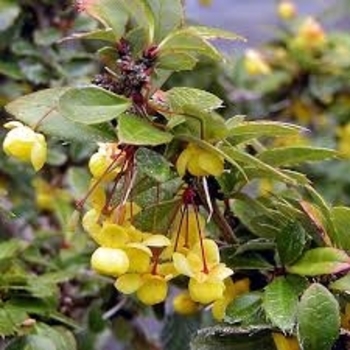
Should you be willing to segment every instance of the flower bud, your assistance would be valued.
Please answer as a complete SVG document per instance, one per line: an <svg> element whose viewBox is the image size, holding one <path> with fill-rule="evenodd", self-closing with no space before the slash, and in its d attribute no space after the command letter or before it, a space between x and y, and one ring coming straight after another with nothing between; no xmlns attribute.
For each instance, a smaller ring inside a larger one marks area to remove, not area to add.
<svg viewBox="0 0 350 350"><path fill-rule="evenodd" d="M295 5L292 1L288 0L282 0L279 4L277 10L277 12L280 18L284 20L289 20L295 17L297 13L297 10Z"/></svg>
<svg viewBox="0 0 350 350"><path fill-rule="evenodd" d="M101 248L96 249L91 258L91 267L97 272L105 275L112 276L119 276L127 272L129 265L129 260L127 254L123 250L104 247L99 247Z"/></svg>
<svg viewBox="0 0 350 350"><path fill-rule="evenodd" d="M6 154L14 157L24 162L31 162L36 172L43 167L47 157L47 147L46 143L45 138L41 133L37 133L30 128L26 126L19 122L9 122L4 125L4 128L11 129L6 136L3 143L3 148Z"/></svg>
<svg viewBox="0 0 350 350"><path fill-rule="evenodd" d="M271 72L271 68L258 51L251 49L250 49L246 51L244 61L244 65L245 69L249 75L266 75L270 73Z"/></svg>

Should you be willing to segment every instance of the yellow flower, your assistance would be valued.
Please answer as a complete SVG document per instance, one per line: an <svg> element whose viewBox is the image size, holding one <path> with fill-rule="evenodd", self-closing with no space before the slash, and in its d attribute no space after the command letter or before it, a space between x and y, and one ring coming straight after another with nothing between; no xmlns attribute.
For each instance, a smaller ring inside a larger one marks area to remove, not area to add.
<svg viewBox="0 0 350 350"><path fill-rule="evenodd" d="M24 162L30 162L33 166L36 171L40 170L43 166L46 160L47 156L47 147L46 143L45 138L41 133L37 133L27 126L25 126L19 122L13 121L5 124L4 127L10 130L6 136L3 143L3 148L6 154L14 157Z"/></svg>
<svg viewBox="0 0 350 350"><path fill-rule="evenodd" d="M300 350L300 347L298 341L295 337L287 337L280 333L274 333L276 332L272 333L273 339L276 346L277 350Z"/></svg>
<svg viewBox="0 0 350 350"><path fill-rule="evenodd" d="M295 5L292 1L288 0L282 0L279 4L277 8L277 10L278 14L281 19L287 20L291 19L295 17L297 13L297 10Z"/></svg>
<svg viewBox="0 0 350 350"><path fill-rule="evenodd" d="M185 291L180 293L173 299L173 303L174 311L182 315L191 315L197 313L199 309L199 304L193 301L187 291Z"/></svg>
<svg viewBox="0 0 350 350"><path fill-rule="evenodd" d="M339 138L338 143L338 148L339 152L342 156L346 158L350 158L350 123L348 123L348 124L340 128L339 129L337 133Z"/></svg>
<svg viewBox="0 0 350 350"><path fill-rule="evenodd" d="M107 181L113 180L116 176L121 170L121 166L125 159L125 153L118 148L118 144L114 143L98 143L99 148L97 152L92 155L89 161L89 167L90 171L94 178L102 178Z"/></svg>
<svg viewBox="0 0 350 350"><path fill-rule="evenodd" d="M126 273L129 267L129 260L127 254L123 250L104 247L99 247L101 248L96 249L91 258L91 267L98 273L110 276L119 276Z"/></svg>
<svg viewBox="0 0 350 350"><path fill-rule="evenodd" d="M252 49L248 49L245 53L243 64L244 64L244 67L248 74L253 76L256 75L266 75L270 73L271 72L271 68L270 67L261 54L257 51Z"/></svg>
<svg viewBox="0 0 350 350"><path fill-rule="evenodd" d="M313 17L308 17L302 23L299 28L295 39L294 40L293 45L298 48L313 50L322 48L326 43L327 39L326 34L320 23L316 21Z"/></svg>
<svg viewBox="0 0 350 350"><path fill-rule="evenodd" d="M202 148L194 144L189 144L185 150L181 153L177 160L176 165L177 170L180 176L184 176L187 170L192 176L207 176L211 175L216 176L220 176L224 169L224 163L223 159L216 154L212 152Z"/></svg>
<svg viewBox="0 0 350 350"><path fill-rule="evenodd" d="M225 289L225 285L223 281L233 273L233 271L220 262L219 250L215 242L209 238L197 243L191 251L186 256L180 253L174 253L173 258L174 266L179 273L190 277L189 288L190 297L195 301L204 304L208 304L218 299L222 298Z"/></svg>
<svg viewBox="0 0 350 350"><path fill-rule="evenodd" d="M250 282L248 278L243 279L238 281L234 283L231 278L227 278L224 282L226 287L222 297L214 302L212 308L212 312L213 316L216 320L220 321L224 318L226 309L227 307L236 297L249 291Z"/></svg>
<svg viewBox="0 0 350 350"><path fill-rule="evenodd" d="M35 195L36 203L39 209L43 210L47 210L49 211L54 209L55 202L58 198L61 200L68 202L71 200L69 193L59 188L57 188L51 185L42 178L35 178L32 183L35 191Z"/></svg>

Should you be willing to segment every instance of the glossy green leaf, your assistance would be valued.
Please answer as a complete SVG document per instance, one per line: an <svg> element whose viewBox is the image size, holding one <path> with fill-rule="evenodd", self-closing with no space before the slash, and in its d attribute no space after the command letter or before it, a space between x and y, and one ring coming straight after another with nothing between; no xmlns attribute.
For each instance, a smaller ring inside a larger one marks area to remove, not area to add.
<svg viewBox="0 0 350 350"><path fill-rule="evenodd" d="M229 136L235 138L239 138L240 142L246 141L250 139L269 136L270 137L277 137L282 136L297 135L301 132L306 130L299 126L287 123L267 121L246 121L235 125L229 129Z"/></svg>
<svg viewBox="0 0 350 350"><path fill-rule="evenodd" d="M221 150L225 153L231 158L238 162L251 166L261 169L270 174L281 181L291 184L296 184L295 180L283 173L277 169L255 157L235 147L229 146L221 146Z"/></svg>
<svg viewBox="0 0 350 350"><path fill-rule="evenodd" d="M247 324L251 322L255 317L256 319L258 314L262 309L262 296L260 293L250 292L238 297L231 302L228 306L225 312L225 316L224 321L230 324L242 323Z"/></svg>
<svg viewBox="0 0 350 350"><path fill-rule="evenodd" d="M161 130L151 125L151 123L135 115L129 114L122 114L118 120L118 138L120 142L133 145L141 145L154 146L168 143L173 139L173 135L167 132Z"/></svg>
<svg viewBox="0 0 350 350"><path fill-rule="evenodd" d="M303 350L331 350L334 343L338 337L340 328L340 316L338 303L332 294L323 286L317 283L314 283L306 290L301 299L298 309L298 338Z"/></svg>
<svg viewBox="0 0 350 350"><path fill-rule="evenodd" d="M85 143L100 142L110 141L115 139L114 132L106 126L89 126L75 123L61 116L57 109L58 100L62 94L69 90L66 88L52 88L33 93L19 98L9 103L6 107L7 112L11 114L24 123L34 128L39 123L37 130L43 132L48 135L54 136L60 139Z"/></svg>
<svg viewBox="0 0 350 350"><path fill-rule="evenodd" d="M174 71L192 70L196 65L198 61L194 56L184 52L182 53L170 53L169 54L160 56L158 60L157 61L157 68Z"/></svg>
<svg viewBox="0 0 350 350"><path fill-rule="evenodd" d="M90 87L76 88L72 88L66 91L59 99L59 106L58 104L59 111L64 117L78 123L87 124L99 124L116 118L131 107L131 101L125 97L119 96L113 93L98 87L88 86Z"/></svg>
<svg viewBox="0 0 350 350"><path fill-rule="evenodd" d="M298 294L292 283L284 277L276 277L265 289L263 300L263 307L267 316L273 324L284 332L290 332L292 331L296 321L296 317L298 302Z"/></svg>
<svg viewBox="0 0 350 350"><path fill-rule="evenodd" d="M6 350L57 350L57 349L54 343L49 338L45 336L33 335L28 335L28 336L17 338L12 341L5 349Z"/></svg>
<svg viewBox="0 0 350 350"><path fill-rule="evenodd" d="M337 156L337 152L333 150L324 148L320 148L295 146L296 147L284 147L271 149L264 151L259 154L259 159L273 166L287 166L303 163L303 162L320 161L333 158Z"/></svg>
<svg viewBox="0 0 350 350"><path fill-rule="evenodd" d="M350 293L350 274L347 274L347 275L331 283L329 286L330 289L338 291Z"/></svg>
<svg viewBox="0 0 350 350"><path fill-rule="evenodd" d="M43 323L40 323L35 326L36 335L49 338L55 346L55 350L77 350L77 345L75 339L72 333L66 329L62 327L52 327L47 325Z"/></svg>
<svg viewBox="0 0 350 350"><path fill-rule="evenodd" d="M201 37L207 40L222 39L229 40L233 40L246 41L246 39L241 36L234 33L230 31L228 31L218 28L202 26L191 26L186 28L189 30L195 33Z"/></svg>
<svg viewBox="0 0 350 350"><path fill-rule="evenodd" d="M175 87L169 90L168 90L166 94L167 100L171 107L172 111L179 113L183 112L183 107L187 105L196 106L202 110L207 111L211 111L223 107L223 101L216 96L206 91L194 88L184 87Z"/></svg>
<svg viewBox="0 0 350 350"><path fill-rule="evenodd" d="M21 10L19 5L17 1L9 0L3 0L1 1L0 2L0 31L3 31L7 29L12 25L13 25L16 19L19 15Z"/></svg>
<svg viewBox="0 0 350 350"><path fill-rule="evenodd" d="M285 227L278 231L276 237L276 241L279 257L283 265L289 265L299 259L305 247L307 239L307 235L302 225L297 221L290 221Z"/></svg>
<svg viewBox="0 0 350 350"><path fill-rule="evenodd" d="M156 204L152 204L147 207L134 217L133 222L134 225L143 231L161 234L167 234L173 219L180 207L180 200L178 199L176 200L171 200L163 202Z"/></svg>
<svg viewBox="0 0 350 350"><path fill-rule="evenodd" d="M294 264L290 266L287 266L287 270L291 273L307 276L316 276L326 274L332 274L337 273L350 268L350 259L348 255L343 251L338 249L329 247L323 248L317 248L309 250Z"/></svg>
<svg viewBox="0 0 350 350"><path fill-rule="evenodd" d="M184 21L184 12L182 2L181 0L147 0L153 12L155 21L155 25L154 42L158 43L167 35L174 30L178 29L182 25Z"/></svg>
<svg viewBox="0 0 350 350"><path fill-rule="evenodd" d="M121 1L107 0L100 0L98 1L84 1L83 5L84 9L89 15L93 17L99 21L107 28L111 28L115 36L115 40L119 40L124 33L126 24L127 24L128 16L123 7Z"/></svg>
<svg viewBox="0 0 350 350"><path fill-rule="evenodd" d="M174 313L167 316L164 323L161 333L161 343L163 349L172 350L190 350L190 341L200 327L200 320L199 315L185 316Z"/></svg>
<svg viewBox="0 0 350 350"><path fill-rule="evenodd" d="M2 260L14 258L17 254L27 246L26 242L14 239L10 239L12 240L5 241L0 243L0 261Z"/></svg>
<svg viewBox="0 0 350 350"><path fill-rule="evenodd" d="M336 245L340 248L346 250L350 250L350 208L346 207L335 207L331 209L331 219L333 223L335 228L335 232L334 239Z"/></svg>
<svg viewBox="0 0 350 350"><path fill-rule="evenodd" d="M148 34L148 39L146 43L147 44L153 43L155 33L156 25L155 20L156 20L148 0L120 0L125 9L138 25L139 26L145 28Z"/></svg>
<svg viewBox="0 0 350 350"><path fill-rule="evenodd" d="M178 53L183 53L183 52L196 55L201 55L206 56L213 60L218 61L222 60L222 56L216 48L194 31L188 28L186 28L170 33L159 45L159 53L160 57L165 54Z"/></svg>
<svg viewBox="0 0 350 350"><path fill-rule="evenodd" d="M75 33L63 39L62 41L73 40L77 39L94 40L98 40L110 42L115 43L116 39L114 33L112 29L98 29L90 32L76 33Z"/></svg>
<svg viewBox="0 0 350 350"><path fill-rule="evenodd" d="M271 335L271 330L266 326L256 327L258 326L246 327L238 327L222 325L201 329L193 339L191 343L191 350L257 350L255 349L264 350L276 350Z"/></svg>
<svg viewBox="0 0 350 350"><path fill-rule="evenodd" d="M171 169L171 165L163 156L156 152L152 150L145 148L139 148L135 154L137 165L142 173L155 180L160 183L162 183L170 179L172 175Z"/></svg>

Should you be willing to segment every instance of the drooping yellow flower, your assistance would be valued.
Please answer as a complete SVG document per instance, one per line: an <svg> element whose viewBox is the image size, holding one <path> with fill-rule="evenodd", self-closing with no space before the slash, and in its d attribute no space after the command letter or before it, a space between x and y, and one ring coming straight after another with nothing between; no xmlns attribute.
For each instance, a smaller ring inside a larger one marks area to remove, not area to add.
<svg viewBox="0 0 350 350"><path fill-rule="evenodd" d="M240 295L245 293L249 291L250 282L248 278L243 279L236 282L233 282L231 278L227 278L224 282L226 287L222 297L214 302L212 308L212 312L213 316L216 320L220 321L224 318L226 309L229 304L236 298Z"/></svg>
<svg viewBox="0 0 350 350"><path fill-rule="evenodd" d="M244 67L248 74L253 76L258 75L266 75L270 73L271 69L269 65L265 60L263 56L257 51L252 49L248 49L245 53L243 64L244 64Z"/></svg>
<svg viewBox="0 0 350 350"><path fill-rule="evenodd" d="M28 162L32 164L35 171L40 170L43 166L46 160L47 156L47 148L46 141L44 135L35 132L35 131L19 122L13 121L14 122L9 122L3 125L5 128L10 129L5 138L3 144L3 148L6 154L14 157L24 162Z"/></svg>
<svg viewBox="0 0 350 350"><path fill-rule="evenodd" d="M194 144L189 144L185 150L181 153L177 160L176 165L177 170L180 176L184 176L187 170L192 176L220 176L224 169L224 160L218 155L212 152L202 148Z"/></svg>
<svg viewBox="0 0 350 350"><path fill-rule="evenodd" d="M173 299L173 303L174 311L182 315L191 315L197 313L200 308L199 304L192 300L188 292L184 291L180 293Z"/></svg>
<svg viewBox="0 0 350 350"><path fill-rule="evenodd" d="M231 275L232 275L233 271L220 261L219 249L214 241L209 239L205 239L197 243L191 251L186 256L180 253L174 253L173 258L174 266L179 273L190 277L189 286L188 286L191 299L202 304L208 304L218 299L222 298L225 288L224 280Z"/></svg>
<svg viewBox="0 0 350 350"><path fill-rule="evenodd" d="M97 272L104 275L112 276L116 277L126 273L129 267L129 260L127 254L123 250L104 247L100 247L96 249L91 258L91 267Z"/></svg>
<svg viewBox="0 0 350 350"><path fill-rule="evenodd" d="M274 333L276 332L272 333L273 339L276 346L277 350L300 350L300 347L298 341L295 337L288 337L280 333Z"/></svg>
<svg viewBox="0 0 350 350"><path fill-rule="evenodd" d="M89 168L92 175L95 178L102 179L106 181L109 181L115 178L117 174L121 171L121 166L125 160L125 153L119 149L117 143L98 143L99 148L97 152L92 155L89 161Z"/></svg>

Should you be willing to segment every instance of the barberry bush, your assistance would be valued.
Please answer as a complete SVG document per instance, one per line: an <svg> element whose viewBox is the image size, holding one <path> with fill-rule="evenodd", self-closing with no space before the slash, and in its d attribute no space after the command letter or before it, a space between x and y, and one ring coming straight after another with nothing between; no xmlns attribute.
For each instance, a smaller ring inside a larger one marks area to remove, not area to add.
<svg viewBox="0 0 350 350"><path fill-rule="evenodd" d="M49 249L53 272L48 276L41 268L20 280L12 280L16 270L10 261L17 252L24 252L26 258L20 265L38 266L38 255L20 241L5 242L2 246L4 277L0 322L1 335L13 336L6 349L78 349L72 330L83 338L81 348L87 349L95 339L64 314L71 309L66 298L57 303L58 295L74 297L76 293L84 293L83 305L95 302L94 313L100 316L106 305L94 299L107 284L117 297L111 300L118 303L101 317L90 316L90 328L99 334L104 328L103 321L122 315L131 318L144 304L143 313L152 312L164 323L161 335L154 338L136 331L140 348L189 349L283 349L328 350L348 343L349 311L348 301L350 258L347 253L350 246L347 229L350 218L350 208L330 206L314 188L306 175L296 170L298 164L337 158L338 152L325 148L306 146L275 148L273 142L305 133L307 129L286 122L266 121L248 121L242 114L225 119L220 113L224 101L205 90L181 86L165 90L164 85L174 72L191 71L202 58L221 62L223 56L211 43L212 39L243 40L240 36L220 29L186 24L181 0L83 0L76 3L77 10L101 23L99 29L70 35L67 40L85 40L101 43L98 54L101 70L88 84L71 87L54 87L29 94L8 103L5 110L17 120L4 123L8 130L3 143L4 153L41 171L45 164L48 152L47 139L57 139L90 151L89 160L67 177L69 195L76 199L75 211L68 199L58 223L65 239L54 249ZM55 206L44 194L51 191L53 197L64 198L65 194L39 182L42 203ZM260 183L266 179L274 185L262 193ZM84 269L88 254L92 273ZM135 309L124 309L129 302L139 306ZM82 268L86 279L77 280ZM91 177L86 181L87 169Z"/></svg>

